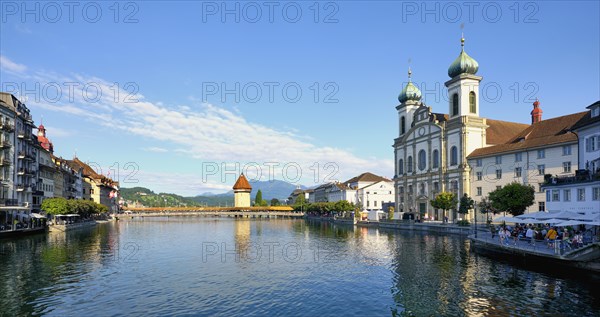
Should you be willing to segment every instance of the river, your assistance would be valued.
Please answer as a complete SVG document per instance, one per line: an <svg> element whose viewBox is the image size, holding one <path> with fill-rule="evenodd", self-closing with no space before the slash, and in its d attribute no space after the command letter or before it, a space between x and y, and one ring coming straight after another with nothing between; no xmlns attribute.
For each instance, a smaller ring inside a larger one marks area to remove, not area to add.
<svg viewBox="0 0 600 317"><path fill-rule="evenodd" d="M146 217L103 224L66 233L51 233L27 237L0 240L0 315L97 316L125 315L130 316L198 315L203 316L504 316L533 316L546 314L557 316L597 316L600 311L600 282L589 277L565 276L497 261L472 253L467 239L461 237L334 225L326 223L284 219L245 219L192 217L150 218Z"/></svg>

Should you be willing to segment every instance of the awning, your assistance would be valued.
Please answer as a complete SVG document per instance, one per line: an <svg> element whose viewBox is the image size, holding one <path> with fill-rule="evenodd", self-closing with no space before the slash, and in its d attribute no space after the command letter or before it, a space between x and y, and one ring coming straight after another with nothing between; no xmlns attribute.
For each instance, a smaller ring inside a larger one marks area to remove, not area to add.
<svg viewBox="0 0 600 317"><path fill-rule="evenodd" d="M81 215L77 214L67 214L63 216L72 217L78 217Z"/></svg>
<svg viewBox="0 0 600 317"><path fill-rule="evenodd" d="M38 213L31 213L31 215L30 213L31 217L38 219L44 219L47 217L44 215L42 215Z"/></svg>

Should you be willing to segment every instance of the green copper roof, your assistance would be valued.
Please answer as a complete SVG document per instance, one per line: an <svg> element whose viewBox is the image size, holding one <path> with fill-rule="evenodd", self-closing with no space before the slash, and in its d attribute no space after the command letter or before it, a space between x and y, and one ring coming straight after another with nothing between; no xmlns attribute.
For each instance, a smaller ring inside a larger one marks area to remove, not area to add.
<svg viewBox="0 0 600 317"><path fill-rule="evenodd" d="M449 77L453 78L458 75L463 74L476 74L478 70L478 63L464 51L464 37L461 40L461 45L462 47L461 52L459 55L449 67L448 72Z"/></svg>
<svg viewBox="0 0 600 317"><path fill-rule="evenodd" d="M409 100L415 101L419 101L421 98L421 91L413 84L411 80L411 75L412 73L409 67L409 71L408 73L409 77L409 81L407 84L400 93L398 97L398 100L402 103L403 103Z"/></svg>

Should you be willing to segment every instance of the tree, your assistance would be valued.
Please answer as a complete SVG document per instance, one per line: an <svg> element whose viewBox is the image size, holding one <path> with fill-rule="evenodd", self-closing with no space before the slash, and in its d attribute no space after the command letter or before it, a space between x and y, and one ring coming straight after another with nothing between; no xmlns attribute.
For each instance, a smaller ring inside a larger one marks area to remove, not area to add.
<svg viewBox="0 0 600 317"><path fill-rule="evenodd" d="M262 206L263 201L262 197L262 193L260 189L259 189L256 194L255 199L255 206Z"/></svg>
<svg viewBox="0 0 600 317"><path fill-rule="evenodd" d="M508 184L501 188L491 192L489 196L490 201L493 208L499 211L504 211L508 212L514 216L522 215L528 207L534 204L534 198L535 189L529 185L523 185L514 181L513 183Z"/></svg>
<svg viewBox="0 0 600 317"><path fill-rule="evenodd" d="M446 211L450 209L455 208L457 203L457 199L455 194L450 192L441 192L441 193L437 195L434 199L430 201L433 208L442 209L444 212L444 217L446 217Z"/></svg>
<svg viewBox="0 0 600 317"><path fill-rule="evenodd" d="M50 198L43 200L41 207L42 210L44 211L48 214L54 215L63 214L68 214L69 212L69 208L67 199L61 197L58 197L54 198Z"/></svg>
<svg viewBox="0 0 600 317"><path fill-rule="evenodd" d="M272 206L278 206L280 205L280 201L276 198L272 198L274 199L271 199L270 204Z"/></svg>
<svg viewBox="0 0 600 317"><path fill-rule="evenodd" d="M474 203L473 199L470 198L467 193L464 193L463 197L461 197L459 205L458 213L462 214L466 214L470 211L469 210L474 208Z"/></svg>
<svg viewBox="0 0 600 317"><path fill-rule="evenodd" d="M489 217L488 215L489 213L496 214L499 212L495 209L493 207L489 198L483 198L478 204L479 209L481 213L486 214L486 217L489 222Z"/></svg>
<svg viewBox="0 0 600 317"><path fill-rule="evenodd" d="M294 211L302 211L306 208L303 207L306 207L306 200L303 193L299 194L301 195L298 195L294 203Z"/></svg>
<svg viewBox="0 0 600 317"><path fill-rule="evenodd" d="M355 207L353 203L351 203L346 200L342 200L335 202L329 204L333 204L333 208L330 208L338 212L341 212L345 217L346 213L346 212L350 212L354 210Z"/></svg>
<svg viewBox="0 0 600 317"><path fill-rule="evenodd" d="M394 210L395 210L393 206L389 206L388 209L388 219L391 220L393 219L394 214Z"/></svg>

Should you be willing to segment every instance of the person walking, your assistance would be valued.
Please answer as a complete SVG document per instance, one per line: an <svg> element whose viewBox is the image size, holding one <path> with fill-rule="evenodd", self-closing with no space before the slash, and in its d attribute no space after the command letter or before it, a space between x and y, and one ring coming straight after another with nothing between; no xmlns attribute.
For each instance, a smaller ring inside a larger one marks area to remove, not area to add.
<svg viewBox="0 0 600 317"><path fill-rule="evenodd" d="M505 233L504 228L501 227L499 230L499 235L498 233L499 238L499 242L501 246L502 245L504 244Z"/></svg>
<svg viewBox="0 0 600 317"><path fill-rule="evenodd" d="M525 235L528 240L530 245L534 245L534 230L533 230L531 225L529 225Z"/></svg>

